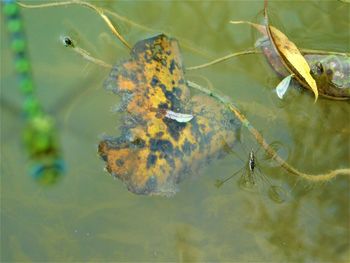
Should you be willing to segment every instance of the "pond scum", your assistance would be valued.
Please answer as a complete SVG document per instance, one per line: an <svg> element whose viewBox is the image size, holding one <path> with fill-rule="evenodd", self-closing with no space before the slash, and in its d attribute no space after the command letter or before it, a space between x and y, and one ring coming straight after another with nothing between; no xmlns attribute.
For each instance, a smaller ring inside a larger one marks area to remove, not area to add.
<svg viewBox="0 0 350 263"><path fill-rule="evenodd" d="M121 35L111 22L106 14L120 16L108 10L96 7L90 3L79 1L69 1L65 2L31 5L18 3L21 7L32 8L57 7L74 4L87 7L97 12L110 29L131 52L131 59L119 63L113 67L89 55L89 53L75 46L69 38L65 38L64 43L85 58L99 65L113 68L105 84L106 89L122 96L122 102L119 107L119 111L125 111L122 121L121 129L122 133L120 137L106 137L100 142L98 151L100 156L106 163L107 171L122 180L132 192L139 194L152 194L171 195L176 192L176 185L187 174L213 159L224 154L221 148L223 140L232 147L242 126L248 129L255 139L270 157L291 174L312 182L322 182L327 181L339 175L350 175L350 169L339 169L320 174L307 174L299 171L280 157L276 152L266 141L259 131L248 121L235 104L219 95L215 92L185 79L183 66L177 40L162 34L138 42L132 47ZM188 70L209 66L235 56L258 53L250 50L226 56L204 65L188 68ZM189 88L195 89L204 95L189 96ZM180 116L193 116L185 121ZM327 66L327 60L322 60L322 65ZM323 71L319 73L324 77Z"/></svg>

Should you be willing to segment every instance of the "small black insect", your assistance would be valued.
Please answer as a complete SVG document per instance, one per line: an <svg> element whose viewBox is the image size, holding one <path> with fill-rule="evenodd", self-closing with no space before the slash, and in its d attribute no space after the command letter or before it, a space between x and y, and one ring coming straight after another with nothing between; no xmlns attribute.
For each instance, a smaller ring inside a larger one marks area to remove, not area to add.
<svg viewBox="0 0 350 263"><path fill-rule="evenodd" d="M64 38L63 36L63 43L65 47L74 47L74 44L72 40L69 36L65 36Z"/></svg>
<svg viewBox="0 0 350 263"><path fill-rule="evenodd" d="M218 179L215 184L217 187L221 187L224 183L232 178L237 174L243 170L243 173L240 180L240 183L245 185L246 186L253 187L256 183L256 179L254 174L255 172L256 164L256 160L254 151L253 149L249 152L248 161L245 161L240 158L245 164L243 167L230 176L224 179Z"/></svg>
<svg viewBox="0 0 350 263"><path fill-rule="evenodd" d="M256 165L255 161L255 157L254 152L252 149L249 154L249 163L248 161L250 171L253 172L254 172L255 166Z"/></svg>

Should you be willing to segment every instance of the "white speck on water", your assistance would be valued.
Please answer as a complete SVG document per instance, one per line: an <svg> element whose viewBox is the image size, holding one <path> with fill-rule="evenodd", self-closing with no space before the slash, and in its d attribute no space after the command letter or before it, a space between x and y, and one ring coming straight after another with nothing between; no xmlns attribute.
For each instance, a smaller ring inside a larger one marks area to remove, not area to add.
<svg viewBox="0 0 350 263"><path fill-rule="evenodd" d="M283 99L283 97L287 90L289 86L293 75L290 75L286 77L277 85L276 90L277 96L281 99Z"/></svg>

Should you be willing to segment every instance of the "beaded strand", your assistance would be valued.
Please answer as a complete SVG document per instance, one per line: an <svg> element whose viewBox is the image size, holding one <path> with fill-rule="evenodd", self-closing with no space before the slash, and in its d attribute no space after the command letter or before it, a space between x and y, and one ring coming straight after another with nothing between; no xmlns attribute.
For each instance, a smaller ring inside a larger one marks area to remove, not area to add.
<svg viewBox="0 0 350 263"><path fill-rule="evenodd" d="M45 113L36 95L35 84L34 86L31 70L31 66L27 50L27 43L24 29L24 25L19 8L15 1L11 0L2 0L2 9L6 22L6 27L9 34L9 40L14 59L14 68L18 81L19 90L23 98L22 113L26 124L23 133L22 139L30 160L30 174L41 183L48 184L55 183L59 177L63 174L65 166L61 156L61 151L56 132L56 126L53 118Z"/></svg>

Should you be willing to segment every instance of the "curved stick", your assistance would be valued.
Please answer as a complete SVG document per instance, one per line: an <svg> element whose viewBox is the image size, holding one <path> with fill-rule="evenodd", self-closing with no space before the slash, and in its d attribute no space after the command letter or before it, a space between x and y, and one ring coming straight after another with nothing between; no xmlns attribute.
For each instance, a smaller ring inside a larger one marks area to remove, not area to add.
<svg viewBox="0 0 350 263"><path fill-rule="evenodd" d="M18 2L18 5L25 8L41 8L54 7L58 7L68 5L79 5L84 6L91 9L99 14L104 21L115 36L130 50L131 50L131 46L118 31L113 25L110 20L104 13L103 9L97 7L87 2L76 0L71 0L73 1L58 2L42 4L35 5L31 5Z"/></svg>
<svg viewBox="0 0 350 263"><path fill-rule="evenodd" d="M213 91L207 89L191 81L187 81L187 83L190 87L200 91L216 99L228 107L232 112L250 132L261 146L262 146L267 154L273 159L283 168L288 172L292 174L300 177L309 181L316 182L322 182L330 180L341 174L350 176L350 168L339 169L333 170L327 173L321 174L307 174L299 171L288 163L278 155L276 151L268 144L262 135L248 120L233 103L222 97Z"/></svg>
<svg viewBox="0 0 350 263"><path fill-rule="evenodd" d="M261 51L255 50L245 50L243 51L229 54L225 56L214 60L210 62L195 66L187 67L186 70L195 70L200 69L211 66L218 63L225 61L234 57L251 54L257 54L261 53Z"/></svg>

